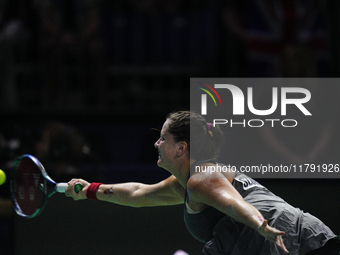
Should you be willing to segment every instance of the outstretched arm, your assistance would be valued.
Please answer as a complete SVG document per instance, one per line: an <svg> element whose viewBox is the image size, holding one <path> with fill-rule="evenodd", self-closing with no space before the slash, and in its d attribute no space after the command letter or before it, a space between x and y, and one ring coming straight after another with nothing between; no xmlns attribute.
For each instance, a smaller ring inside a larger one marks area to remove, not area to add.
<svg viewBox="0 0 340 255"><path fill-rule="evenodd" d="M156 184L151 185L133 182L118 184L104 184L100 185L96 193L97 199L100 200L133 207L159 206L180 204L184 202L184 190L177 180L174 176L170 176L170 177ZM81 179L73 179L68 183L69 185L65 191L65 196L71 197L75 200L86 199L86 192L90 184L88 182ZM81 183L83 186L83 190L77 194L74 191L74 187L76 183Z"/></svg>
<svg viewBox="0 0 340 255"><path fill-rule="evenodd" d="M260 212L253 206L245 202L242 197L226 178L221 177L215 178L195 178L193 177L188 180L187 187L190 199L196 203L202 203L213 207L226 214L235 220L244 224L256 230L263 236L270 241L275 242L284 252L288 253L288 251L283 243L282 236L286 233L269 226L267 220L265 220Z"/></svg>

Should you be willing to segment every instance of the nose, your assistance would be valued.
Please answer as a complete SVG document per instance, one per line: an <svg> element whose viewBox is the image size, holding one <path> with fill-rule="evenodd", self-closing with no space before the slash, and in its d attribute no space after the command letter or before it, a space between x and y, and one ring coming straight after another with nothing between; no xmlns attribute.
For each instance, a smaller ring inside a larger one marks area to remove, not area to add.
<svg viewBox="0 0 340 255"><path fill-rule="evenodd" d="M155 142L154 146L157 150L158 148L159 139Z"/></svg>

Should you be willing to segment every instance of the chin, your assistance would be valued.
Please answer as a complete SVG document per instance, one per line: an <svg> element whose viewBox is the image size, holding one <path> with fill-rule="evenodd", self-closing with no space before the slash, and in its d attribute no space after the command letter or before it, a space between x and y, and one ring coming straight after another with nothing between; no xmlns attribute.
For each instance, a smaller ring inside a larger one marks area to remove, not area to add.
<svg viewBox="0 0 340 255"><path fill-rule="evenodd" d="M162 160L163 159L158 158L157 163L158 166L161 166Z"/></svg>
<svg viewBox="0 0 340 255"><path fill-rule="evenodd" d="M159 159L157 162L158 167L160 167L164 169L166 169L164 165L164 161L163 163L162 159Z"/></svg>

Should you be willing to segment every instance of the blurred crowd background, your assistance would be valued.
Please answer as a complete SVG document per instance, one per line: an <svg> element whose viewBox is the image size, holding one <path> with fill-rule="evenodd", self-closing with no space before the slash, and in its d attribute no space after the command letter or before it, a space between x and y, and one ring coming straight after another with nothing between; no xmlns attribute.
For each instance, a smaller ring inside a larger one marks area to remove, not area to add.
<svg viewBox="0 0 340 255"><path fill-rule="evenodd" d="M340 2L329 0L119 0L112 1L96 0L0 0L0 166L8 173L14 159L24 153L33 154L40 159L51 176L57 181L68 181L70 177L81 177L103 182L140 181L151 183L164 179L168 174L156 167L157 152L152 146L160 134L151 128L160 128L167 113L174 110L189 109L189 77L338 77L340 73ZM277 162L300 162L325 159L324 155L336 152L338 120L334 116L325 116L320 126L314 125L301 143L294 138L288 146L281 143L286 140L270 130L263 130L257 136L256 144L263 142ZM8 183L0 188L0 217L1 223L0 240L5 240L5 244L0 246L0 254L13 254L15 247L15 233L13 212L8 207L9 188ZM338 113L337 89L331 91L318 87L315 93L325 93L324 99L334 108L334 114ZM238 157L255 135L250 132L239 134L244 140L237 140L233 156ZM236 162L242 161L245 157L261 159L266 157L246 150ZM300 151L296 153L291 149L305 141L311 141L307 148L299 147ZM307 123L303 128L311 127L311 123Z"/></svg>
<svg viewBox="0 0 340 255"><path fill-rule="evenodd" d="M79 113L131 115L132 114L162 114L169 109L185 105L188 93L186 87L189 77L207 76L212 77L324 77L336 76L338 72L338 39L337 16L338 4L332 1L320 0L257 1L253 0L229 1L186 0L104 1L96 0L76 1L2 0L0 12L1 74L1 107L4 112Z"/></svg>

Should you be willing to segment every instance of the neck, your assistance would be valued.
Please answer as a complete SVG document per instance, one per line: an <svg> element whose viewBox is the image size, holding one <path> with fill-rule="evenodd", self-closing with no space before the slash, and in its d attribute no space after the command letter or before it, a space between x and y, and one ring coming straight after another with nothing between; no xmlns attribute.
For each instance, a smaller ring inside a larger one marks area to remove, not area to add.
<svg viewBox="0 0 340 255"><path fill-rule="evenodd" d="M191 163L192 162L186 161L182 162L180 162L177 166L169 171L170 173L174 175L183 188L186 188L186 186L189 174Z"/></svg>

